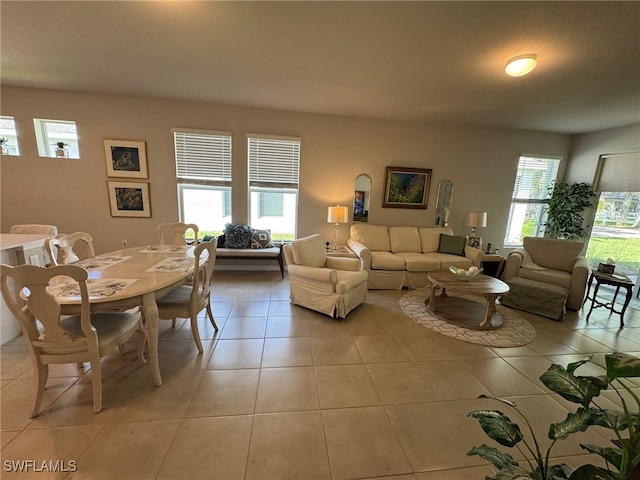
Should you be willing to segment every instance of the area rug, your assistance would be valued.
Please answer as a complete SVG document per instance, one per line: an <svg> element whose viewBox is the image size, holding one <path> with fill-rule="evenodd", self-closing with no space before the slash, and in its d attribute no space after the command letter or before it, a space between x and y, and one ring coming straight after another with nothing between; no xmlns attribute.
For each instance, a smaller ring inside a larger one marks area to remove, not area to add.
<svg viewBox="0 0 640 480"><path fill-rule="evenodd" d="M536 335L535 330L531 324L516 312L506 307L497 304L497 309L503 319L503 324L498 329L486 330L471 329L459 326L440 318L426 307L425 302L431 292L427 290L411 290L400 299L400 305L403 312L419 324L426 328L442 335L470 343L494 347L514 347L526 345L532 341ZM484 299L456 292L446 291L449 296L462 298L476 302L484 305Z"/></svg>

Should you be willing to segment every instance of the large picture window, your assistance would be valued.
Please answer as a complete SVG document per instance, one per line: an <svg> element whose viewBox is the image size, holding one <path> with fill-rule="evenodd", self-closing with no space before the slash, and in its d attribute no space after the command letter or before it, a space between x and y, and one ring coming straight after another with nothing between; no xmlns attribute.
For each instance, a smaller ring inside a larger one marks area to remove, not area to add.
<svg viewBox="0 0 640 480"><path fill-rule="evenodd" d="M252 227L271 230L273 239L282 240L292 240L296 238L297 220L298 191L301 138L258 135L247 135L248 146L249 194L250 220Z"/></svg>
<svg viewBox="0 0 640 480"><path fill-rule="evenodd" d="M231 190L232 172L231 167L232 151L232 140L231 133L214 131L173 129L176 166L176 174L178 185L179 219L185 223L194 223L198 225L201 235L219 235L223 232L226 223L231 223Z"/></svg>
<svg viewBox="0 0 640 480"><path fill-rule="evenodd" d="M522 245L522 239L526 236L540 237L544 235L545 207L550 194L548 188L556 179L561 159L557 158L530 156L520 156L507 227L504 240L504 247L517 247Z"/></svg>

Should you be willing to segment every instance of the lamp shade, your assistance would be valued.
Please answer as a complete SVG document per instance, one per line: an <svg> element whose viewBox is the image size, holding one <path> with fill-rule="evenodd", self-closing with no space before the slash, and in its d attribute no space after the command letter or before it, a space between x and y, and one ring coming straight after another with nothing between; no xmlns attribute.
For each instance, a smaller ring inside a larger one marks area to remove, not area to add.
<svg viewBox="0 0 640 480"><path fill-rule="evenodd" d="M474 228L486 227L487 217L487 212L467 212L465 222L465 226L469 227Z"/></svg>
<svg viewBox="0 0 640 480"><path fill-rule="evenodd" d="M334 206L328 207L328 211L327 222L330 223L348 223L348 207L344 206L338 206Z"/></svg>

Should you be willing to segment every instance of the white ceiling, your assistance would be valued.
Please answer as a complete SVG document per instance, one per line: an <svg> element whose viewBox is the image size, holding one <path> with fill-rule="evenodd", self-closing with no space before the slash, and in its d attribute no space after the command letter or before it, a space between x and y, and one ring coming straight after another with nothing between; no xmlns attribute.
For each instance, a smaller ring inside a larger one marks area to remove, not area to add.
<svg viewBox="0 0 640 480"><path fill-rule="evenodd" d="M369 2L313 2L113 1L109 2L1 1L1 84L63 90L182 99L296 111L422 122L468 124L575 134L640 123L640 2ZM537 52L540 66L528 77L508 78L503 71L507 58L527 52Z"/></svg>

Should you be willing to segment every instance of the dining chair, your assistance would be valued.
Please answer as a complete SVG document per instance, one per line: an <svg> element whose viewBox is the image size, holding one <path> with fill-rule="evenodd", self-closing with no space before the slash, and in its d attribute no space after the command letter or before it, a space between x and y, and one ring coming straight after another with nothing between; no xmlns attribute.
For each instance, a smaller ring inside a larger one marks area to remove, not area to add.
<svg viewBox="0 0 640 480"><path fill-rule="evenodd" d="M38 224L18 224L10 227L9 234L37 234L50 235L52 236L57 235L58 231L56 226L52 225Z"/></svg>
<svg viewBox="0 0 640 480"><path fill-rule="evenodd" d="M210 296L214 270L217 242L217 236L208 241L201 243L195 247L194 254L194 272L192 285L183 285L173 290L167 295L157 301L159 319L171 319L175 322L175 318L189 318L193 337L199 352L203 353L203 349L198 329L197 320L198 313L206 308L208 316L216 332L218 328L211 309ZM206 259L202 260L205 250L207 254Z"/></svg>
<svg viewBox="0 0 640 480"><path fill-rule="evenodd" d="M45 249L50 259L52 265L60 265L74 263L80 260L79 251L75 250L79 244L86 257L94 257L95 253L93 245L93 239L91 235L85 232L75 232L70 234L60 234L45 240Z"/></svg>
<svg viewBox="0 0 640 480"><path fill-rule="evenodd" d="M173 223L160 223L157 227L159 234L160 245L187 245L187 241L184 234L189 230L192 230L194 235L194 245L198 245L198 239L199 229L197 225L192 223L188 224L177 222ZM165 241L165 236L171 237L169 242Z"/></svg>
<svg viewBox="0 0 640 480"><path fill-rule="evenodd" d="M32 265L11 266L0 265L0 289L7 305L20 324L30 355L34 371L35 389L31 418L38 416L48 376L48 365L55 364L90 362L91 370L94 414L102 410L102 385L100 357L106 355L111 349L128 341L136 331L139 335L138 358L142 364L146 363L143 355L146 345L147 335L140 311L116 312L91 312L87 286L88 272L77 265L63 265L44 268ZM78 295L81 300L79 314L63 315L50 286L60 287L61 282L65 284L65 291L70 295Z"/></svg>

